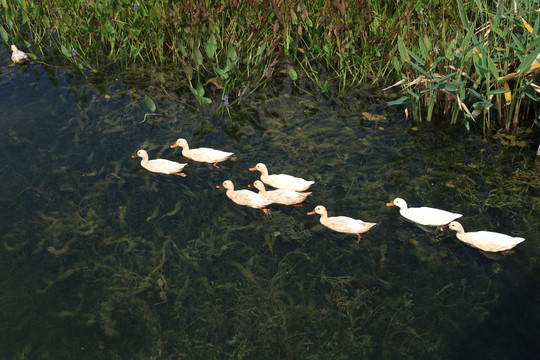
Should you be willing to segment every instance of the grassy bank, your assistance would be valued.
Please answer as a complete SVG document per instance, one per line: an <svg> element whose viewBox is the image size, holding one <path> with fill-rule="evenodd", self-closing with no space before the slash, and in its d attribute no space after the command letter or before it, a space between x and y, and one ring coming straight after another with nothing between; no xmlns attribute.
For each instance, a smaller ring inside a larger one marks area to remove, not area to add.
<svg viewBox="0 0 540 360"><path fill-rule="evenodd" d="M500 102L503 83L493 83L493 65L486 59L494 59L500 77L510 73L524 64L523 58L534 59L533 53L537 47L538 21L534 22L533 0L520 1L519 7L513 0L501 1L497 9L490 1L448 2L436 0L400 1L374 0L338 1L320 0L311 2L284 0L270 2L225 0L221 1L187 1L157 0L148 5L129 0L60 0L47 2L28 0L0 0L0 35L6 44L14 43L39 59L53 53L61 53L67 61L82 71L116 68L120 69L141 63L182 69L194 96L202 103L222 102L224 106L234 105L244 95L261 87L278 72L286 72L294 82L300 77L316 84L323 94L332 83L342 93L363 84L377 82L382 85L401 79L405 96L395 104L408 104L414 119L430 121L435 115L448 117L454 122L461 120L468 124L475 116L468 108L489 109L493 104L490 95ZM517 93L521 94L506 108L499 104L497 114L501 124L516 123L530 124L538 114L531 114L532 103L538 100L530 84L523 88L526 77L518 75ZM466 78L475 76L474 72L479 74L485 83L462 84ZM492 112L484 110L486 124L490 126ZM475 66L475 51L485 63ZM472 88L466 96L455 96ZM511 28L502 31L503 25Z"/></svg>

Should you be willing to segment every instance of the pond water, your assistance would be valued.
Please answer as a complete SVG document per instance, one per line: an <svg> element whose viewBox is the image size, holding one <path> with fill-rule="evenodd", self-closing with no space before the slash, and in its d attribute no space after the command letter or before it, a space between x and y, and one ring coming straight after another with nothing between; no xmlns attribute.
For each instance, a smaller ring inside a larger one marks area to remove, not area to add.
<svg viewBox="0 0 540 360"><path fill-rule="evenodd" d="M212 106L199 105L186 87L162 82L175 76L133 69L120 75L95 73L85 80L40 61L24 67L8 67L9 52L0 50L5 65L0 68L1 225L0 270L0 352L5 359L222 359L263 359L443 358L528 359L539 354L540 288L539 174L534 159L534 132L520 136L531 141L521 148L445 125L412 126L399 111L385 106L387 99L377 90L363 89L342 97L316 95L308 83L295 86L285 76L225 110L216 91ZM412 206L432 206L464 214L461 222L467 231L491 230L527 238L510 256L489 255L456 240L454 232L426 231L401 218L397 208L384 206L399 195ZM286 173L316 181L307 200L299 207L271 206L271 214L233 204L217 186L229 178L240 189L257 179L259 173L247 171L258 162L266 163L271 173ZM322 226L318 217L305 214L319 204L326 206L330 216L343 215L378 223L357 242L356 236L337 233ZM188 161L171 146L179 136L187 139L192 147L210 147L234 152L238 159L222 163L220 167ZM150 174L131 155L141 148L158 157L187 163L184 177ZM145 93L155 98L158 114L146 117Z"/></svg>

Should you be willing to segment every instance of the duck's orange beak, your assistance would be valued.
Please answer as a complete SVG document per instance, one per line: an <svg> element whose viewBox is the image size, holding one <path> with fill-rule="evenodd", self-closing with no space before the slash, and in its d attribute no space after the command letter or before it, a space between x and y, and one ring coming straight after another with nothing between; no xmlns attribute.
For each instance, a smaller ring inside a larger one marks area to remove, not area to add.
<svg viewBox="0 0 540 360"><path fill-rule="evenodd" d="M306 214L308 215L314 215L315 213L315 211L311 211Z"/></svg>
<svg viewBox="0 0 540 360"><path fill-rule="evenodd" d="M170 148L174 148L178 146L177 142L176 144L175 142L174 144L170 146Z"/></svg>
<svg viewBox="0 0 540 360"><path fill-rule="evenodd" d="M253 187L255 185L251 184L248 184L248 187Z"/></svg>
<svg viewBox="0 0 540 360"><path fill-rule="evenodd" d="M392 202L388 202L390 203L386 203L386 206L394 206L396 205Z"/></svg>
<svg viewBox="0 0 540 360"><path fill-rule="evenodd" d="M257 170L256 167L252 167L248 169L251 171L256 171Z"/></svg>
<svg viewBox="0 0 540 360"><path fill-rule="evenodd" d="M216 188L221 188L224 186L220 185L217 185Z"/></svg>
<svg viewBox="0 0 540 360"><path fill-rule="evenodd" d="M130 157L134 158L139 157L137 156L139 155L135 154Z"/></svg>

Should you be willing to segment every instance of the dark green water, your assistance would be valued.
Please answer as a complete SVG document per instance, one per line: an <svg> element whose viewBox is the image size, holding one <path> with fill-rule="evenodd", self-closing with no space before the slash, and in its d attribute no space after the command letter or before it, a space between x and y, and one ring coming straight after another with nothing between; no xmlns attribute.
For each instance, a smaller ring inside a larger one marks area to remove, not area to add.
<svg viewBox="0 0 540 360"><path fill-rule="evenodd" d="M532 156L534 141L522 148L509 146L445 125L414 128L399 114L390 112L379 92L361 91L340 99L311 96L286 80L269 86L230 109L234 124L219 105L199 106L186 88L161 85L153 75L135 72L116 76L95 74L86 82L57 69L38 63L24 67L6 67L10 55L3 49L0 53L6 60L0 71L1 224L0 271L0 354L2 359L350 359L366 358L455 359L530 359L539 354L540 286L539 174ZM527 238L511 256L489 256L456 240L454 233L429 233L401 219L398 210L384 205L399 195L412 206L433 206L465 214L461 221L467 231L490 230ZM317 181L303 207L274 206L270 215L233 204L217 186L227 178L243 189L259 175L247 169L259 162L265 163L272 173L287 173ZM154 157L186 162L178 150L168 148L179 136L187 139L193 147L211 147L234 152L238 159L219 168L188 161L185 178L148 174L131 155L143 147ZM355 235L343 235L322 227L317 216L305 215L319 204L326 206L330 215L344 215L379 223L357 243ZM159 116L145 118L144 92L162 94L157 100ZM364 114L385 115L377 120Z"/></svg>

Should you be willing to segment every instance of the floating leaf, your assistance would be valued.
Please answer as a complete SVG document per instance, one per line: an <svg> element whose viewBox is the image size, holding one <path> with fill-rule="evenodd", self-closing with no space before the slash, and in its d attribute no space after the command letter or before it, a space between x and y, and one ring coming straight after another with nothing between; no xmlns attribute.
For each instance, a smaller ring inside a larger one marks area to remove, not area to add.
<svg viewBox="0 0 540 360"><path fill-rule="evenodd" d="M297 73L296 72L293 67L289 67L289 75L291 79L291 80L296 81L298 77Z"/></svg>
<svg viewBox="0 0 540 360"><path fill-rule="evenodd" d="M154 102L149 96L145 94L145 102L147 107L150 112L154 113L156 110L156 106Z"/></svg>
<svg viewBox="0 0 540 360"><path fill-rule="evenodd" d="M325 80L324 84L322 88L322 92L325 93L328 91L328 80Z"/></svg>

